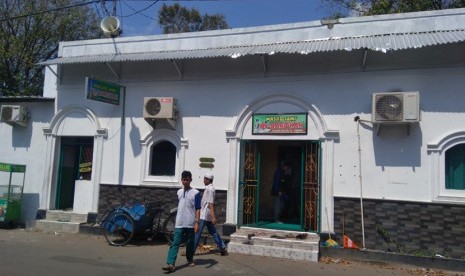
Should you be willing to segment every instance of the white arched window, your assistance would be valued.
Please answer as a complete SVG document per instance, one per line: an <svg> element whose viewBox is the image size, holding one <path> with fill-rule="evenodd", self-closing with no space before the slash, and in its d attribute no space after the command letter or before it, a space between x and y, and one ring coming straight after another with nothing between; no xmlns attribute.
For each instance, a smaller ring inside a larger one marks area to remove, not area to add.
<svg viewBox="0 0 465 276"><path fill-rule="evenodd" d="M428 144L428 154L431 160L431 180L433 192L433 201L458 202L465 202L465 131L462 131L449 134L434 142Z"/></svg>
<svg viewBox="0 0 465 276"><path fill-rule="evenodd" d="M187 147L187 141L179 136L177 134L174 130L162 129L157 129L157 131L153 131L141 141L142 149L142 161L141 184L145 185L164 186L179 186L179 174L184 168L184 162L185 150Z"/></svg>

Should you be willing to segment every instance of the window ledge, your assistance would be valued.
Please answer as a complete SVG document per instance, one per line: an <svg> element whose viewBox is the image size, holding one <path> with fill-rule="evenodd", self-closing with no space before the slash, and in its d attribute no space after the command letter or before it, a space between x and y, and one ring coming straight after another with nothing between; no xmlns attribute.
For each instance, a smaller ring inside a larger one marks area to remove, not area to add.
<svg viewBox="0 0 465 276"><path fill-rule="evenodd" d="M166 179L154 178L146 178L139 184L141 185L155 187L181 187L181 185L178 180L170 177Z"/></svg>
<svg viewBox="0 0 465 276"><path fill-rule="evenodd" d="M459 204L465 204L465 197L449 196L438 196L437 198L433 200L433 202L438 203L442 203Z"/></svg>

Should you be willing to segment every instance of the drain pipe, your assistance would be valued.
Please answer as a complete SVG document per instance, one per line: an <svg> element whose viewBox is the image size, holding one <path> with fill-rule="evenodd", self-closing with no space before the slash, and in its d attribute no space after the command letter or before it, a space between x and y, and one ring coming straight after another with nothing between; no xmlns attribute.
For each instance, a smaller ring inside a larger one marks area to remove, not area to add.
<svg viewBox="0 0 465 276"><path fill-rule="evenodd" d="M361 144L360 133L359 129L360 123L361 120L359 116L356 116L353 120L357 122L357 128L358 148L358 152L359 170L359 174L360 194L360 204L361 216L362 236L363 250L366 249L365 245L365 241L364 220L364 216L363 199L363 195L362 172L361 151Z"/></svg>

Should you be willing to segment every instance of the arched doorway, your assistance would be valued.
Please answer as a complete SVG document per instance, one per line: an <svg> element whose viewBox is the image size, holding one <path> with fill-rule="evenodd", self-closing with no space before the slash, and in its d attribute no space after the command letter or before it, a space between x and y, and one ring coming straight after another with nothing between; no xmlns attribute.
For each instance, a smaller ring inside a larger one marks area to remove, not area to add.
<svg viewBox="0 0 465 276"><path fill-rule="evenodd" d="M228 206L227 221L240 226L262 227L275 229L302 230L317 232L332 231L333 227L332 217L333 211L333 178L332 174L334 143L339 140L339 131L328 128L323 116L315 105L311 104L307 98L292 94L272 94L258 98L247 105L238 116L233 129L226 131L227 138L231 146L231 180L228 192ZM295 189L293 193L294 199L292 214L283 225L267 224L271 216L270 182L274 171L281 159L293 158ZM307 114L308 120L307 133L303 135L264 135L256 136L252 134L254 113L263 113L263 110L274 112L278 114L293 113L300 113ZM324 208L328 210L329 229L327 223L320 223L326 220L326 212L320 212ZM285 152L291 152L290 157L285 157Z"/></svg>
<svg viewBox="0 0 465 276"><path fill-rule="evenodd" d="M50 169L45 171L42 193L44 195L41 199L40 208L45 210L52 209L72 210L77 213L97 212L98 208L99 187L102 161L103 140L107 135L107 130L101 127L96 114L88 108L76 105L69 105L60 109L52 119L49 127L44 129L44 134L47 138L47 147L45 161Z"/></svg>

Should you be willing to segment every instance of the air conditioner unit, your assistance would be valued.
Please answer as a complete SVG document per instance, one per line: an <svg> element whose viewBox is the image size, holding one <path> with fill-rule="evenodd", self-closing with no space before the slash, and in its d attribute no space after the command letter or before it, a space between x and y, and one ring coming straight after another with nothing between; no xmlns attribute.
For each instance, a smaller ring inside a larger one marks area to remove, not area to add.
<svg viewBox="0 0 465 276"><path fill-rule="evenodd" d="M419 106L420 98L419 92L387 92L383 93L373 93L372 98L372 123L388 123L392 124L401 123L412 123L420 121L420 110Z"/></svg>
<svg viewBox="0 0 465 276"><path fill-rule="evenodd" d="M28 113L25 107L23 107L19 105L2 105L1 108L1 122L3 122L9 124L13 126L16 125L27 126Z"/></svg>
<svg viewBox="0 0 465 276"><path fill-rule="evenodd" d="M143 115L145 119L169 119L176 120L178 112L177 107L176 99L172 97L144 97Z"/></svg>

